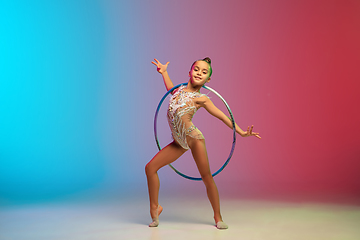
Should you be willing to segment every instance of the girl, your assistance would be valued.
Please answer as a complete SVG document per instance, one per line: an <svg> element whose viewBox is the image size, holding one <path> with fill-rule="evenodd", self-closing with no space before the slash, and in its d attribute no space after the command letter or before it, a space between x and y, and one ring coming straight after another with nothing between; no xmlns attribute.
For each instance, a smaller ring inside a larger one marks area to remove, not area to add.
<svg viewBox="0 0 360 240"><path fill-rule="evenodd" d="M167 114L168 119L174 141L158 152L146 166L145 170L147 177L150 205L150 214L153 221L148 227L157 227L159 223L159 216L163 209L158 203L159 188L160 184L157 172L160 168L173 162L176 160L189 149L190 149L202 179L206 187L208 197L214 212L214 220L218 229L226 229L229 227L223 222L220 210L220 203L218 191L210 170L205 143L205 139L200 130L195 127L191 121L193 116L198 109L203 107L212 115L223 121L226 125L232 128L232 122L222 111L218 109L206 95L200 93L200 88L206 83L210 81L212 73L211 61L209 57L195 61L191 67L189 74L190 79L187 86L181 86L172 92L173 96L171 97ZM157 66L157 71L162 75L167 91L174 87L174 86L167 72L168 62L164 65L160 63L156 58L153 64ZM244 131L236 125L236 132L243 137L254 136L260 139L259 133L252 132L253 126Z"/></svg>

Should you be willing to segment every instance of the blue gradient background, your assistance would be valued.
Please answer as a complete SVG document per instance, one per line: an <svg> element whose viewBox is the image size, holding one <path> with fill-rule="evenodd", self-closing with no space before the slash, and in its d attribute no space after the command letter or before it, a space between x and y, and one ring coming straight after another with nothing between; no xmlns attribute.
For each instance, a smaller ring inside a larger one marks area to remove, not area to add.
<svg viewBox="0 0 360 240"><path fill-rule="evenodd" d="M82 196L94 197L104 194L116 194L123 196L139 193L146 196L146 182L144 167L157 151L153 135L153 117L157 104L165 92L161 77L150 62L155 57L164 63L170 61L169 72L175 85L187 81L189 68L194 60L208 56L212 58L214 73L209 85L223 95L230 105L238 124L243 128L253 124L263 137L261 141L254 138L239 138L235 153L227 168L215 179L222 195L239 196L246 192L261 192L267 195L275 194L312 193L350 195L359 198L360 188L359 170L360 166L360 115L356 105L360 100L360 72L358 66L360 59L360 5L357 1L107 1L1 1L0 11L0 201L6 203L44 201ZM231 147L231 131L219 121L211 117L204 110L198 112L194 120L206 137L211 165L213 172L223 164ZM182 179L167 167L159 171L163 191L196 192L204 188L201 184ZM191 156L188 152L175 166L188 174L199 176ZM171 140L163 109L159 121L160 141L163 146ZM227 111L219 100L213 95L213 101L223 110Z"/></svg>

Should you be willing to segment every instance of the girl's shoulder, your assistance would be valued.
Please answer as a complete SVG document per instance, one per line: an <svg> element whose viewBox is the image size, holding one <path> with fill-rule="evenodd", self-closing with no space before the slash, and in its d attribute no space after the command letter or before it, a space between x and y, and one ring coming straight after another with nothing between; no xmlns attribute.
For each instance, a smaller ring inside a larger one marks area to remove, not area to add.
<svg viewBox="0 0 360 240"><path fill-rule="evenodd" d="M196 92L196 97L199 98L210 99L210 97L208 97L208 94L204 94L199 92Z"/></svg>
<svg viewBox="0 0 360 240"><path fill-rule="evenodd" d="M182 85L181 86L172 91L172 93L173 95L178 94L183 91L183 90L185 87L186 86Z"/></svg>
<svg viewBox="0 0 360 240"><path fill-rule="evenodd" d="M204 102L210 100L210 97L206 96L208 95L206 94L199 93L196 97L197 101L201 101Z"/></svg>

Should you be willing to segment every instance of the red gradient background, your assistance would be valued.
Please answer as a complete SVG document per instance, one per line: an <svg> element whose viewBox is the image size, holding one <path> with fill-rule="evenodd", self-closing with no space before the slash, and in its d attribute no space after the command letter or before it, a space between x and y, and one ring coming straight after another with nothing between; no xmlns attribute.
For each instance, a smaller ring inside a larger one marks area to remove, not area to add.
<svg viewBox="0 0 360 240"><path fill-rule="evenodd" d="M360 57L360 3L355 1L182 1L180 2L161 2L161 7L152 9L151 14L142 9L145 19L143 29L148 39L150 46L146 53L149 58L156 57L163 63L170 61L168 70L175 84L187 81L189 68L194 60L208 56L213 60L213 77L209 85L225 97L233 112L237 123L244 129L252 123L261 134L262 139L238 137L235 153L227 168L215 179L223 194L227 192L234 194L243 191L323 193L341 194L350 193L359 196L360 190L360 147L360 115L357 105L360 101L360 73L359 69ZM212 170L215 171L225 161L231 145L231 132L220 122L209 115L204 110L198 112L194 120L196 124L205 134ZM182 171L198 176L195 165L185 158L173 164ZM149 74L154 88L163 88L161 79L152 65ZM164 185L170 188L177 181L169 169ZM226 111L221 102L213 95L213 100ZM164 137L163 145L170 139ZM167 132L166 120L164 124Z"/></svg>

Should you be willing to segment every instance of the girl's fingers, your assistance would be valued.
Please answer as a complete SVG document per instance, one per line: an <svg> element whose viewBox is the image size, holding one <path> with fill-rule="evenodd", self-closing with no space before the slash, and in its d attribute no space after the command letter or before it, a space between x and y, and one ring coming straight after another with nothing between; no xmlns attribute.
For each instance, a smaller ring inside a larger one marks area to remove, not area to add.
<svg viewBox="0 0 360 240"><path fill-rule="evenodd" d="M154 59L158 64L159 62L155 57Z"/></svg>
<svg viewBox="0 0 360 240"><path fill-rule="evenodd" d="M159 66L154 62L152 61L151 63L157 66Z"/></svg>
<svg viewBox="0 0 360 240"><path fill-rule="evenodd" d="M250 127L249 125L246 132L246 136L255 136L260 139L261 139L261 136L260 138L259 133L253 132L252 133L253 129L254 126L252 125L250 129Z"/></svg>

